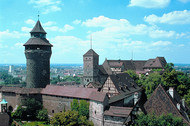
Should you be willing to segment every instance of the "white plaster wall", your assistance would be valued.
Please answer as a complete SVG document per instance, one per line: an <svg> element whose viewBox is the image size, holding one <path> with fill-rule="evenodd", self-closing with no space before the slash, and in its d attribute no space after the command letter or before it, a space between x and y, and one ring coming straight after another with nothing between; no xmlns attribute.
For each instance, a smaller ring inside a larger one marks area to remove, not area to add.
<svg viewBox="0 0 190 126"><path fill-rule="evenodd" d="M103 126L103 114L104 108L103 103L95 101L90 100L92 101L90 101L89 119L90 120L94 123L94 126Z"/></svg>

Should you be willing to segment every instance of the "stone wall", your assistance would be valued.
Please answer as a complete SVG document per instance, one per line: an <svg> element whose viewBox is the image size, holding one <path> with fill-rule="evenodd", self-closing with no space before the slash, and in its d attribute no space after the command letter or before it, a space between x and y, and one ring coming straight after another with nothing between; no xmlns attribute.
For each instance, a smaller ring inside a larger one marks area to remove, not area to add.
<svg viewBox="0 0 190 126"><path fill-rule="evenodd" d="M104 126L123 126L123 124L125 120L125 118L119 117L118 117L104 116Z"/></svg>
<svg viewBox="0 0 190 126"><path fill-rule="evenodd" d="M27 59L27 75L26 80L27 84L26 87L29 88L45 88L47 84L51 83L50 82L50 64L51 50L46 50L34 49L28 49L26 50L25 51L25 55Z"/></svg>
<svg viewBox="0 0 190 126"><path fill-rule="evenodd" d="M9 111L9 108L13 108L12 109L16 108L16 107L18 104L18 95L15 94L17 93L7 92L3 92L2 95L4 99L8 102L7 107Z"/></svg>
<svg viewBox="0 0 190 126"><path fill-rule="evenodd" d="M103 103L91 100L90 99L89 114L89 120L91 120L94 124L94 126L103 126L103 117L104 107Z"/></svg>
<svg viewBox="0 0 190 126"><path fill-rule="evenodd" d="M52 116L53 116L54 113L62 112L65 108L66 111L71 109L71 103L73 100L73 98L65 97L58 96L42 95L43 102L42 102L44 107L48 110L48 114Z"/></svg>

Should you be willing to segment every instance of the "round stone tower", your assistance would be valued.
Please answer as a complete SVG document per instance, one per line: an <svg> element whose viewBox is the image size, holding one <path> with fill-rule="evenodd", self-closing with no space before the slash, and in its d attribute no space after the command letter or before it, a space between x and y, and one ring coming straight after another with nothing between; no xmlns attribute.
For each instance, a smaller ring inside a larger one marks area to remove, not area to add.
<svg viewBox="0 0 190 126"><path fill-rule="evenodd" d="M41 25L40 21L38 20L35 26L30 33L31 33L31 38L24 44L25 48L25 54L27 61L27 66L26 87L29 88L43 88L48 84L50 84L50 58L52 53L51 48L52 46L46 38L46 33Z"/></svg>

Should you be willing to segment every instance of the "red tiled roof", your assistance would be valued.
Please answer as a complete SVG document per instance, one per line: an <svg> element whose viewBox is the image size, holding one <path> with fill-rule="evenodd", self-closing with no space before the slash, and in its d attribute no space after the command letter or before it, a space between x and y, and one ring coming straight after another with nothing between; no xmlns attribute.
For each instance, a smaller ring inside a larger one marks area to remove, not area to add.
<svg viewBox="0 0 190 126"><path fill-rule="evenodd" d="M181 107L179 111L176 106L176 104L177 104L175 100L170 96L169 95L163 88L160 84L155 90L149 99L145 104L144 107L148 114L149 113L155 113L156 115L160 115L164 114L171 113L175 116L177 116L183 118L184 122L186 122L189 126L190 122L188 122L187 116L182 108L184 107ZM175 93L177 93L176 91Z"/></svg>
<svg viewBox="0 0 190 126"><path fill-rule="evenodd" d="M40 93L42 89L40 88L29 88L21 87L23 88L19 87L14 87L2 86L2 88L0 88L0 91L5 92L9 92L21 94L39 94Z"/></svg>
<svg viewBox="0 0 190 126"><path fill-rule="evenodd" d="M150 59L145 63L144 68L164 68L167 62L166 61L164 57L158 57L155 59Z"/></svg>
<svg viewBox="0 0 190 126"><path fill-rule="evenodd" d="M98 92L97 89L93 88L87 88L79 87L63 86L47 85L43 90L42 88L41 94L53 95L58 96L71 97L75 98L79 98L91 100L102 101L100 102L104 101L104 99L106 95L106 94L102 92Z"/></svg>
<svg viewBox="0 0 190 126"><path fill-rule="evenodd" d="M106 110L104 113L104 115L111 116L124 117L128 117L130 114L133 108L131 107L122 107L114 106L110 106L109 110Z"/></svg>

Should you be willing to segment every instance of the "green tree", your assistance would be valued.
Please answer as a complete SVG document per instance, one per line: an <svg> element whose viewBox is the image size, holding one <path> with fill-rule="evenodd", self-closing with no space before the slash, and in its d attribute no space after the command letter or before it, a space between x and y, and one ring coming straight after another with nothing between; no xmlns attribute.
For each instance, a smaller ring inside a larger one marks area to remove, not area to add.
<svg viewBox="0 0 190 126"><path fill-rule="evenodd" d="M133 78L136 83L140 86L141 86L141 84L139 80L139 77L134 70L128 70L123 73L128 73L131 78Z"/></svg>
<svg viewBox="0 0 190 126"><path fill-rule="evenodd" d="M38 114L38 111L42 109L42 104L38 101L34 100L36 99L31 99L29 98L24 100L23 100L21 104L17 109L12 115L13 115L13 119L14 118L25 120L29 120L28 119L32 120L36 120L38 118L36 118Z"/></svg>
<svg viewBox="0 0 190 126"><path fill-rule="evenodd" d="M89 103L85 100L80 100L79 109L79 115L84 116L88 117L87 118L88 120L89 116Z"/></svg>
<svg viewBox="0 0 190 126"><path fill-rule="evenodd" d="M165 87L167 89L170 87L174 87L176 90L179 83L178 79L177 78L178 73L177 72L174 68L171 72L169 71L165 71L162 76L162 80Z"/></svg>
<svg viewBox="0 0 190 126"><path fill-rule="evenodd" d="M136 120L135 121L135 126L184 126L186 125L180 117L175 117L171 114L165 115L157 116L154 114L150 114L146 115L142 113L143 114L138 115Z"/></svg>
<svg viewBox="0 0 190 126"><path fill-rule="evenodd" d="M73 102L71 102L71 110L74 111L79 111L79 104L77 99L73 99Z"/></svg>
<svg viewBox="0 0 190 126"><path fill-rule="evenodd" d="M78 125L83 126L93 126L93 124L90 120L89 122L85 116L79 116L79 115L77 111L72 111L70 110L66 112L61 112L54 114L55 115L51 118L50 123L51 125L58 126L58 125L60 126L64 125L62 126L80 126Z"/></svg>
<svg viewBox="0 0 190 126"><path fill-rule="evenodd" d="M47 109L41 109L43 110L39 110L37 115L37 119L41 121L48 121L48 113Z"/></svg>
<svg viewBox="0 0 190 126"><path fill-rule="evenodd" d="M142 84L145 89L145 94L146 92L147 97L151 97L150 96L157 87L158 85L162 83L162 77L159 73L155 72L156 73L152 73L143 80L145 81L142 81Z"/></svg>
<svg viewBox="0 0 190 126"><path fill-rule="evenodd" d="M174 69L174 64L172 63L167 63L165 67L164 66L165 71L170 72Z"/></svg>

